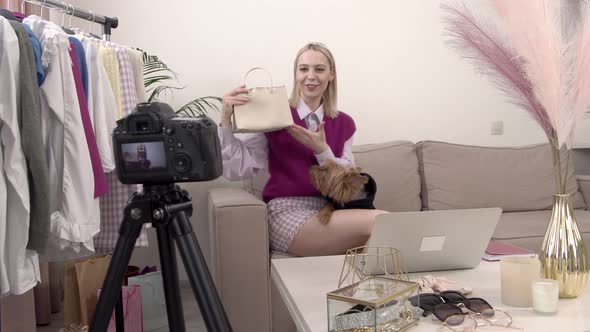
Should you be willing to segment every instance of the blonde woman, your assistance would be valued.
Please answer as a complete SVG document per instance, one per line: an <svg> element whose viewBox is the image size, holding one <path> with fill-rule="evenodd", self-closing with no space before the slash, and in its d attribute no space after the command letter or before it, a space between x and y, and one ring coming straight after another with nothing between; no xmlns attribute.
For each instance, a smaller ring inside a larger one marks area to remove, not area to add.
<svg viewBox="0 0 590 332"><path fill-rule="evenodd" d="M312 165L321 164L330 158L340 164L355 166L352 150L353 138L356 128L353 119L345 113L337 110L337 77L334 57L325 45L318 43L309 43L299 50L294 61L294 83L290 101L291 110L295 124L287 129L261 134L251 134L241 139L234 136L231 129L231 117L235 105L242 105L248 102L246 86L242 85L226 93L223 97L222 121L219 131L222 149L224 176L232 181L251 176L268 166L270 178L263 190L263 199L267 204L270 246L272 250L302 256L342 254L348 249L365 244L370 235L376 215L387 211L354 209L334 211L328 224L320 224L317 213L327 202L310 182L309 169Z"/></svg>

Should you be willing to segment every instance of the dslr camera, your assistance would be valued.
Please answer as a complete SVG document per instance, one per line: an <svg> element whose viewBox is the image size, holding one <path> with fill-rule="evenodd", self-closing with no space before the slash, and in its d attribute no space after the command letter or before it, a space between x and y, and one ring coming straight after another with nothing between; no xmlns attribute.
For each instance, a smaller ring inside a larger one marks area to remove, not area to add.
<svg viewBox="0 0 590 332"><path fill-rule="evenodd" d="M118 177L121 182L127 184L136 184L159 185L177 182L208 181L218 178L222 173L221 150L217 130L217 126L211 119L204 115L196 118L178 117L168 104L155 102L153 103L141 103L126 117L117 121L117 125L113 132L113 145Z"/></svg>

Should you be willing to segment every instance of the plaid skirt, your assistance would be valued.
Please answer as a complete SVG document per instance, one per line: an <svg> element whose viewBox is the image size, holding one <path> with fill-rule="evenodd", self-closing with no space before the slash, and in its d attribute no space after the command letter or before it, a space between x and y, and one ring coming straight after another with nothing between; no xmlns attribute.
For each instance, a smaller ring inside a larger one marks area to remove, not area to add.
<svg viewBox="0 0 590 332"><path fill-rule="evenodd" d="M326 201L323 197L313 196L305 196L303 197L281 197L273 199L267 203L267 208L269 228L269 238L271 250L279 252L286 252L289 246L303 224L321 209L325 205Z"/></svg>

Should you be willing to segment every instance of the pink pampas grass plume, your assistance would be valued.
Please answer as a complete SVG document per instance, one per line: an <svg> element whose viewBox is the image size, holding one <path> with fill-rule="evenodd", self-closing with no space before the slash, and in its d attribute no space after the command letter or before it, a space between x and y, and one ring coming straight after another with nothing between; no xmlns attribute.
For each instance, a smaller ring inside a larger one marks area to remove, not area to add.
<svg viewBox="0 0 590 332"><path fill-rule="evenodd" d="M478 71L490 77L495 85L509 97L511 102L522 108L530 114L550 139L555 135L551 119L537 98L533 84L527 76L523 59L500 37L500 33L490 24L476 17L466 5L452 5L443 3L441 7L444 13L443 19L445 23L445 33L451 37L447 41L460 55L475 64Z"/></svg>
<svg viewBox="0 0 590 332"><path fill-rule="evenodd" d="M525 70L529 79L533 83L535 95L547 113L554 129L556 131L559 144L565 143L568 133L565 129L567 125L563 112L567 110L566 88L567 74L565 68L567 64L566 51L566 46L561 34L561 14L560 1L550 0L517 1L511 0L491 0L503 20L503 27L510 36L511 44L517 52L525 60Z"/></svg>

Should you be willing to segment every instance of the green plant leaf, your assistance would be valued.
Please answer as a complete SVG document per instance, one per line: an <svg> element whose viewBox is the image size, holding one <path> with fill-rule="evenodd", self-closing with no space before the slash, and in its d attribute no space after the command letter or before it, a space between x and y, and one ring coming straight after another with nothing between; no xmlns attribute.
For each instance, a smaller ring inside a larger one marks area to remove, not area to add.
<svg viewBox="0 0 590 332"><path fill-rule="evenodd" d="M220 111L220 107L222 100L221 98L213 96L208 96L204 97L198 98L182 106L176 113L179 114L190 117L195 117L207 114L209 110Z"/></svg>
<svg viewBox="0 0 590 332"><path fill-rule="evenodd" d="M153 89L153 90L149 98L148 97L148 102L153 102L159 100L159 96L163 93L166 94L167 91L170 91L172 94L174 90L181 90L185 88L183 87L177 87L162 85L156 87L155 88L149 89L146 91L148 92Z"/></svg>
<svg viewBox="0 0 590 332"><path fill-rule="evenodd" d="M159 76L154 76L146 78L144 83L145 83L146 86L152 85L151 84L166 80L174 80L174 77L167 75L157 75Z"/></svg>

